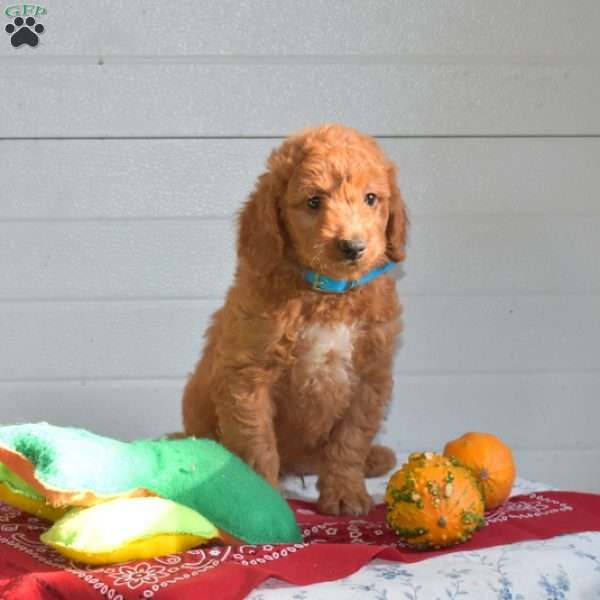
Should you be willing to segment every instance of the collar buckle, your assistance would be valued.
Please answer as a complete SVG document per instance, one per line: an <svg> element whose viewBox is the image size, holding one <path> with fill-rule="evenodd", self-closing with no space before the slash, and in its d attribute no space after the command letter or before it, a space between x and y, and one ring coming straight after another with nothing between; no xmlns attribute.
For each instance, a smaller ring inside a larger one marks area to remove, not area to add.
<svg viewBox="0 0 600 600"><path fill-rule="evenodd" d="M322 289L323 280L321 278L320 274L316 273L315 272L314 279L312 285L313 289L318 291Z"/></svg>

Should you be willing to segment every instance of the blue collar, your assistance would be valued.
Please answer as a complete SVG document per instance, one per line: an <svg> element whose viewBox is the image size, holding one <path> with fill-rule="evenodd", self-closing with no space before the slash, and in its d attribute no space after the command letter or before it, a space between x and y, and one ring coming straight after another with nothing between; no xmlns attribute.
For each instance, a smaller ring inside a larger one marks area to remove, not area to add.
<svg viewBox="0 0 600 600"><path fill-rule="evenodd" d="M337 280L324 275L319 274L312 271L304 271L303 276L306 281L312 284L313 289L321 292L344 293L359 286L367 283L393 268L398 263L391 261L382 266L374 269L357 279L353 280Z"/></svg>

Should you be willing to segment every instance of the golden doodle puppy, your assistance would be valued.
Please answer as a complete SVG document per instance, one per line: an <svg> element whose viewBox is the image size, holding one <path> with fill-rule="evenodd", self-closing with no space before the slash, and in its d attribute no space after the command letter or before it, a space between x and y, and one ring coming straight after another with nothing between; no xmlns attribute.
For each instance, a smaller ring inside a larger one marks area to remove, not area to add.
<svg viewBox="0 0 600 600"><path fill-rule="evenodd" d="M364 478L383 474L396 464L391 449L372 444L391 394L393 350L400 327L400 307L393 279L384 273L404 258L407 216L397 184L395 167L371 137L336 123L303 130L287 138L269 157L266 170L239 214L238 266L223 307L213 315L202 356L183 393L183 416L186 435L215 438L239 456L276 487L280 474L318 474L319 509L326 514L367 514L373 503L366 490Z"/></svg>

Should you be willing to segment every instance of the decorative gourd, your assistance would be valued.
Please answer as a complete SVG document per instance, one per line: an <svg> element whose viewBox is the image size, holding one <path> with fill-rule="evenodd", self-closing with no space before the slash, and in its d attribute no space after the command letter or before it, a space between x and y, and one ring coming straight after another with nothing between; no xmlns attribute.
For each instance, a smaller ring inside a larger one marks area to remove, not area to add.
<svg viewBox="0 0 600 600"><path fill-rule="evenodd" d="M454 544L468 540L473 532L484 525L484 503L482 493L472 472L457 461L431 452L410 454L407 464L391 476L386 490L385 501L387 508L387 522L403 541L418 549L437 548Z"/></svg>
<svg viewBox="0 0 600 600"><path fill-rule="evenodd" d="M486 509L492 509L502 504L510 496L516 473L515 465L511 450L498 438L494 434L486 433L470 432L457 439L447 443L444 449L444 455L448 457L454 457L464 465L472 469L481 485L484 496Z"/></svg>

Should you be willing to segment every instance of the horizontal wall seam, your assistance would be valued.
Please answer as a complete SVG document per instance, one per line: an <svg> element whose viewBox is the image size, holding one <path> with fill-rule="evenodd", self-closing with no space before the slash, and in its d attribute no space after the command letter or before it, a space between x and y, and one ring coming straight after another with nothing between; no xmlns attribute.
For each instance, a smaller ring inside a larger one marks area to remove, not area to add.
<svg viewBox="0 0 600 600"><path fill-rule="evenodd" d="M425 54L362 53L356 54L280 54L276 55L260 54L138 54L114 54L93 52L88 54L39 54L35 56L18 56L5 54L0 57L0 64L9 65L46 65L60 66L85 65L107 68L114 66L142 65L155 66L251 66L318 66L325 65L380 66L478 66L503 67L518 66L541 67L596 66L600 64L600 57L596 55L579 54L461 54L443 53Z"/></svg>
<svg viewBox="0 0 600 600"><path fill-rule="evenodd" d="M120 140L131 141L140 140L144 141L155 140L241 140L283 140L290 132L285 133L257 134L192 135L171 135L93 136L0 136L0 142L13 141L83 141L90 140L97 141ZM369 135L378 139L393 140L412 140L445 139L453 140L468 139L568 139L600 139L600 133L579 132L548 134L525 133L513 134L493 134L489 133L467 134L390 134L364 131Z"/></svg>
<svg viewBox="0 0 600 600"><path fill-rule="evenodd" d="M451 377L468 378L473 376L492 377L511 377L515 375L526 376L561 376L565 375L580 376L600 375L600 368L593 369L544 369L468 370L463 371L457 370L428 370L398 371L394 373L394 380L407 380L424 377L443 378ZM43 383L75 383L84 386L89 383L119 383L128 382L133 384L137 383L186 382L188 375L183 373L178 375L120 376L112 375L100 376L96 375L92 376L36 377L4 378L0 377L0 386L13 385L23 385Z"/></svg>
<svg viewBox="0 0 600 600"><path fill-rule="evenodd" d="M225 290L222 294L214 294L186 296L108 296L84 297L62 296L36 297L0 297L0 304L28 305L33 304L100 304L121 303L125 304L170 303L203 303L210 302L214 303L224 301ZM398 281L398 292L401 299L420 298L434 298L438 299L451 298L512 298L516 300L520 298L564 298L579 297L600 299L600 289L593 289L581 291L525 291L513 290L502 292L451 292L442 290L436 291L418 292L402 291L402 281Z"/></svg>
<svg viewBox="0 0 600 600"><path fill-rule="evenodd" d="M129 215L57 216L0 216L0 224L9 223L53 224L58 223L91 223L98 222L117 223L121 222L126 223L137 222L141 223L154 222L180 222L199 221L229 223L234 224L237 217L237 212L242 206L247 197L240 195L239 208L230 214L216 215L207 214L203 215L192 214L174 215ZM444 212L416 212L409 211L409 218L414 219L433 220L480 219L484 218L495 219L529 218L533 219L544 218L559 218L572 217L576 218L591 217L600 217L600 209L577 211L530 211L508 210L504 212L468 211Z"/></svg>

